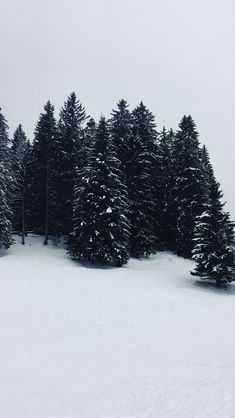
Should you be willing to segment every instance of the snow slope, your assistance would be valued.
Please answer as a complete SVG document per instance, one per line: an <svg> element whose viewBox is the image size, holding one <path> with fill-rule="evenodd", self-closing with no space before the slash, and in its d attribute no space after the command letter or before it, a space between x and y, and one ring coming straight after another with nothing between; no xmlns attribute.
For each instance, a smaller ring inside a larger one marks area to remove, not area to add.
<svg viewBox="0 0 235 418"><path fill-rule="evenodd" d="M119 269L102 269L86 267L72 262L66 255L65 249L51 246L43 248L41 238L31 237L24 247L19 244L14 245L6 256L0 257L0 418L213 418L230 418L235 416L234 397L235 389L235 298L234 285L227 291L220 291L198 283L188 274L193 264L168 253L161 253L148 260L138 261L132 259L126 267Z"/></svg>

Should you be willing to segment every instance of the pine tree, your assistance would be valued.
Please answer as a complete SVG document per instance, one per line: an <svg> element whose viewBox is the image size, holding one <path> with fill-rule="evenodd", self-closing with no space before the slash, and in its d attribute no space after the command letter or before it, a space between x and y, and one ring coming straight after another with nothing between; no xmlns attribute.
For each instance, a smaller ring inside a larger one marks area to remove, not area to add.
<svg viewBox="0 0 235 418"><path fill-rule="evenodd" d="M5 249L9 248L13 241L12 236L12 216L13 216L11 204L12 200L12 189L13 181L12 164L9 146L8 126L7 122L0 109L0 249Z"/></svg>
<svg viewBox="0 0 235 418"><path fill-rule="evenodd" d="M87 117L86 116L86 111L77 98L75 93L71 93L60 112L60 117L58 125L58 153L59 153L57 166L59 182L60 182L57 192L57 198L60 202L61 208L61 216L62 228L61 233L68 234L71 230L72 218L73 196L76 163L79 157L79 152L82 142L83 133L82 126Z"/></svg>
<svg viewBox="0 0 235 418"><path fill-rule="evenodd" d="M13 227L14 231L20 232L22 239L22 244L26 243L25 242L26 229L27 197L28 186L26 180L26 172L27 162L30 145L23 130L21 123L16 130L13 137L11 149L12 154L13 166L15 182L13 204L14 217L13 220Z"/></svg>
<svg viewBox="0 0 235 418"><path fill-rule="evenodd" d="M223 211L223 205L221 202L222 194L220 190L220 186L218 182L214 181L209 195L209 202L205 206L205 211L197 218L195 227L194 240L193 258L196 262L195 270L190 274L198 276L202 279L210 279L215 281L216 286L220 287L224 283L228 283L235 280L235 252L234 247L235 243L234 236L234 223L231 222L229 213Z"/></svg>
<svg viewBox="0 0 235 418"><path fill-rule="evenodd" d="M204 144L200 150L200 158L202 175L203 179L202 184L203 191L205 198L206 201L208 197L211 189L211 187L215 180L213 167L210 161L209 153L205 145Z"/></svg>
<svg viewBox="0 0 235 418"><path fill-rule="evenodd" d="M154 179L153 175L155 164L155 143L157 135L154 116L142 103L134 109L132 116L132 133L130 143L131 154L127 163L127 179L128 197L130 204L130 213L131 235L130 239L131 253L133 257L139 258L147 256L156 250L159 238L156 234L156 201Z"/></svg>
<svg viewBox="0 0 235 418"><path fill-rule="evenodd" d="M127 184L127 166L131 158L132 154L131 142L132 134L132 116L129 110L129 106L126 100L122 99L117 103L117 110L113 110L111 114L111 118L109 122L111 135L112 136L112 140L116 148L117 155L121 163L121 167L123 174L124 179Z"/></svg>
<svg viewBox="0 0 235 418"><path fill-rule="evenodd" d="M81 169L83 169L88 163L89 155L90 155L93 144L95 138L96 130L96 124L94 119L90 118L87 123L85 128L82 131L82 133L80 143L77 152L76 166L76 170Z"/></svg>
<svg viewBox="0 0 235 418"><path fill-rule="evenodd" d="M33 158L34 172L32 184L33 196L32 195L33 201L32 203L34 231L41 234L44 233L45 237L44 244L47 245L48 241L48 235L51 231L51 224L50 220L54 217L50 210L52 202L50 179L51 173L50 174L51 162L51 153L56 131L56 122L54 116L54 106L48 101L44 108L45 112L40 115L36 128L33 146Z"/></svg>
<svg viewBox="0 0 235 418"><path fill-rule="evenodd" d="M196 217L202 213L204 200L203 185L203 176L201 168L200 153L198 135L195 123L191 116L184 116L179 125L179 129L176 134L173 144L172 158L174 166L174 174L175 180L172 192L172 198L171 211L169 215L169 219L173 233L175 249L180 256L187 257L191 257L191 253L193 246L193 234Z"/></svg>
<svg viewBox="0 0 235 418"><path fill-rule="evenodd" d="M33 232L35 224L33 215L34 211L34 204L35 192L34 187L35 165L35 159L33 145L28 141L27 145L27 149L24 161L25 177L25 236L27 236L28 232Z"/></svg>
<svg viewBox="0 0 235 418"><path fill-rule="evenodd" d="M172 234L173 232L169 221L172 198L172 190L174 182L174 169L172 161L172 145L173 147L174 134L173 130L167 131L165 126L160 134L156 152L157 157L156 160L155 176L156 192L157 207L158 211L156 214L158 217L160 229L160 235L163 248L168 249L172 249Z"/></svg>
<svg viewBox="0 0 235 418"><path fill-rule="evenodd" d="M50 227L50 233L58 240L60 240L60 236L64 233L63 227L64 223L63 214L63 207L62 184L62 171L61 162L63 158L60 136L56 126L54 137L50 147L50 163L49 161L50 169L49 177L50 203L49 219Z"/></svg>
<svg viewBox="0 0 235 418"><path fill-rule="evenodd" d="M71 257L77 260L120 266L127 262L129 255L128 247L129 231L127 216L128 209L127 192L126 188L121 179L120 167L120 163L116 155L115 148L110 139L107 124L103 116L99 122L93 147L87 164L83 170L79 170L76 181L73 217L73 231L70 235L69 242L69 253Z"/></svg>

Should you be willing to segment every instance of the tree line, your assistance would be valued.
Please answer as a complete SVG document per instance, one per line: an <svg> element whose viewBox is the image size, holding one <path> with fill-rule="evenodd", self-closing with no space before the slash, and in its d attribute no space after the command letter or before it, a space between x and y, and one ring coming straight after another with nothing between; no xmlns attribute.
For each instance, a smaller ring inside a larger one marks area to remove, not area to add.
<svg viewBox="0 0 235 418"><path fill-rule="evenodd" d="M224 211L220 186L215 177L207 148L201 145L195 123L191 116L183 116L176 132L163 128L162 132L157 131L154 114L141 102L132 112L125 100L121 99L107 120L102 115L98 122L87 116L85 109L75 95L71 92L60 111L59 120L55 119L53 105L48 101L39 117L32 144L27 138L20 124L10 140L7 122L0 110L0 248L7 249L13 242L12 233L20 233L24 244L28 231L44 235L44 245L48 244L49 236L66 236L69 255L75 260L119 266L125 264L130 257L141 258L161 250L170 250L181 256L195 259L196 266L192 274L204 279L212 279L219 285L235 280L234 225L228 212Z"/></svg>

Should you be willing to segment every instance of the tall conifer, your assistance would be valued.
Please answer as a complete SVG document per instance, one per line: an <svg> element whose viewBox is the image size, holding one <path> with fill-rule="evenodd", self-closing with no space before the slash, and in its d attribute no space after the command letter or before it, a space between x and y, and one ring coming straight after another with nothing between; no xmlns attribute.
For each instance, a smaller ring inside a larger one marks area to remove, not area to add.
<svg viewBox="0 0 235 418"><path fill-rule="evenodd" d="M157 156L156 161L155 174L156 196L156 205L157 209L156 214L158 221L161 241L163 248L168 249L172 249L172 238L173 232L171 226L170 219L170 215L172 200L172 190L174 182L174 175L173 173L174 167L172 159L172 151L174 136L173 130L167 131L165 126L159 136L156 151Z"/></svg>
<svg viewBox="0 0 235 418"><path fill-rule="evenodd" d="M191 274L195 276L198 276L202 279L210 279L215 281L216 286L220 287L224 283L232 282L235 278L235 251L234 247L235 243L234 236L234 223L231 222L229 213L223 211L223 205L221 202L222 194L219 183L214 180L209 195L209 201L205 206L205 210L201 215L197 217L194 234L194 240L193 258L196 262L195 270Z"/></svg>
<svg viewBox="0 0 235 418"><path fill-rule="evenodd" d="M111 114L111 118L109 122L110 126L110 130L113 142L116 148L117 155L121 163L121 167L123 174L125 183L127 183L127 167L131 159L132 153L131 141L132 137L132 115L129 110L129 106L126 100L122 99L117 103L117 109L113 110Z"/></svg>
<svg viewBox="0 0 235 418"><path fill-rule="evenodd" d="M10 151L9 147L9 143L8 128L7 122L0 109L0 249L5 249L9 248L13 241L12 238L12 215L13 217L12 208L12 187L14 183L14 179L12 169L12 164Z"/></svg>
<svg viewBox="0 0 235 418"><path fill-rule="evenodd" d="M60 112L60 117L58 125L58 162L57 166L58 168L59 188L57 191L57 198L60 202L61 210L61 219L62 227L61 233L68 234L71 230L73 199L73 195L75 176L75 171L83 136L82 126L87 117L85 109L77 98L75 93L71 93Z"/></svg>
<svg viewBox="0 0 235 418"><path fill-rule="evenodd" d="M134 110L132 114L132 133L130 141L130 145L131 153L127 162L127 181L128 195L130 207L130 215L131 233L130 240L131 254L133 257L140 258L148 255L156 250L160 236L156 236L155 197L155 190L153 173L155 164L155 151L156 129L154 116L142 102Z"/></svg>
<svg viewBox="0 0 235 418"><path fill-rule="evenodd" d="M48 101L44 108L44 113L41 113L35 131L35 136L33 146L33 163L34 169L32 185L32 211L34 231L45 235L44 245L47 245L48 241L48 235L53 232L51 226L51 221L53 218L53 214L51 211L52 199L50 178L51 180L51 162L53 142L55 138L56 130L56 123L54 115L54 106Z"/></svg>
<svg viewBox="0 0 235 418"><path fill-rule="evenodd" d="M76 181L73 217L73 231L70 236L69 243L69 253L72 258L79 260L119 266L127 262L129 255L128 245L129 233L129 229L127 215L128 210L127 191L121 177L120 168L120 163L116 155L115 148L111 142L106 121L102 116L99 123L93 147L87 164L83 170L79 170Z"/></svg>
<svg viewBox="0 0 235 418"><path fill-rule="evenodd" d="M199 141L195 123L190 115L183 117L179 125L179 129L177 132L173 142L173 149L172 156L174 167L174 184L172 190L172 200L170 217L171 227L173 232L175 249L179 255L186 257L191 257L191 253L193 246L193 235L196 217L202 213L204 200L203 186L203 175L201 167Z"/></svg>
<svg viewBox="0 0 235 418"><path fill-rule="evenodd" d="M27 165L30 147L29 141L28 141L24 132L21 123L14 133L11 149L12 153L13 166L15 181L14 193L13 202L13 208L14 212L13 225L14 231L20 232L22 239L22 244L26 243L25 242L25 236L27 232L27 227L26 223L28 207L27 206L27 197L29 184L28 186L27 181Z"/></svg>

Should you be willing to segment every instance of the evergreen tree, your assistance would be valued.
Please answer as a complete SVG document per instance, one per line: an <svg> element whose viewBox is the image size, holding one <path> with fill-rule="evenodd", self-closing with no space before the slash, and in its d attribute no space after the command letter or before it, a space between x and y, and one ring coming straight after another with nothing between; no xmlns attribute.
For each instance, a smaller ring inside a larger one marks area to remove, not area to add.
<svg viewBox="0 0 235 418"><path fill-rule="evenodd" d="M54 137L50 147L50 174L49 178L50 202L49 221L50 225L50 233L54 235L58 240L64 231L63 228L64 223L63 214L63 204L62 187L63 189L62 180L62 169L61 164L63 157L61 146L61 142L59 132L56 126Z"/></svg>
<svg viewBox="0 0 235 418"><path fill-rule="evenodd" d="M82 126L87 117L85 110L77 98L75 93L71 93L60 112L60 117L58 125L58 153L57 174L55 174L59 180L59 187L57 190L57 199L60 203L61 209L60 217L62 225L61 233L68 234L71 230L74 184L76 164L79 157L79 152L82 142L83 135Z"/></svg>
<svg viewBox="0 0 235 418"><path fill-rule="evenodd" d="M222 283L228 283L235 280L235 252L234 247L235 243L234 236L234 223L230 221L230 214L223 211L223 205L221 202L222 194L219 187L219 183L214 180L209 196L209 202L205 206L205 210L197 219L195 227L194 241L193 258L196 262L196 268L191 274L195 276L199 276L202 279L210 279L215 281L216 286L220 287Z"/></svg>
<svg viewBox="0 0 235 418"><path fill-rule="evenodd" d="M131 159L132 153L131 143L132 135L132 116L128 108L129 106L126 100L122 99L117 103L117 110L113 110L111 114L111 118L109 122L110 126L110 130L113 142L116 148L117 155L121 163L121 167L123 174L124 179L127 184L127 167Z"/></svg>
<svg viewBox="0 0 235 418"><path fill-rule="evenodd" d="M24 161L25 175L25 236L27 236L28 232L33 232L35 224L33 215L34 211L34 202L35 192L34 187L35 165L35 159L33 145L29 141L27 144L27 149Z"/></svg>
<svg viewBox="0 0 235 418"><path fill-rule="evenodd" d="M89 156L94 142L96 131L96 124L94 119L90 118L82 132L81 139L77 152L76 166L76 170L81 169L83 169L88 163Z"/></svg>
<svg viewBox="0 0 235 418"><path fill-rule="evenodd" d="M79 260L99 263L120 266L127 262L129 255L128 248L129 230L127 216L128 209L127 192L126 188L121 178L120 167L120 163L116 155L115 149L110 139L107 124L103 116L99 122L93 147L87 164L83 169L78 171L75 188L75 193L73 217L73 231L70 235L69 242L69 253L72 258Z"/></svg>
<svg viewBox="0 0 235 418"><path fill-rule="evenodd" d="M9 248L13 241L12 236L12 209L11 205L12 199L12 189L13 181L12 164L9 146L8 127L7 122L0 109L0 249L5 249Z"/></svg>
<svg viewBox="0 0 235 418"><path fill-rule="evenodd" d="M138 258L147 256L156 250L159 238L156 234L156 202L154 179L153 175L155 164L155 143L157 134L156 131L154 116L142 103L134 109L132 116L132 133L130 143L131 154L127 163L127 181L128 195L130 207L130 214L131 234L130 238L131 256Z"/></svg>
<svg viewBox="0 0 235 418"><path fill-rule="evenodd" d="M163 248L168 249L172 249L172 236L173 232L169 221L172 198L172 190L174 182L173 167L172 158L172 149L174 137L174 133L172 129L168 132L164 126L159 138L156 154L157 154L156 163L155 173L156 181L155 179L156 189L156 196L158 212L155 214L158 216L160 228L160 235Z"/></svg>
<svg viewBox="0 0 235 418"><path fill-rule="evenodd" d="M203 145L203 146L200 150L200 156L202 175L203 179L202 184L203 191L205 198L206 201L208 197L211 189L211 187L215 180L213 167L212 166L209 155L208 151L205 145Z"/></svg>
<svg viewBox="0 0 235 418"><path fill-rule="evenodd" d="M13 137L11 149L15 182L13 204L14 217L13 220L13 227L14 231L20 232L22 237L22 244L26 243L25 242L26 229L27 197L28 185L26 181L26 172L27 162L30 145L22 128L21 123L16 130Z"/></svg>
<svg viewBox="0 0 235 418"><path fill-rule="evenodd" d="M32 211L34 231L41 234L44 233L45 237L44 244L47 245L48 241L48 234L51 233L51 219L54 217L50 210L52 206L52 201L50 180L51 172L50 173L53 142L55 138L56 128L56 122L54 116L54 106L48 101L44 108L45 112L40 115L35 131L35 136L33 146L33 163L34 171L32 185L33 194L32 199Z"/></svg>
<svg viewBox="0 0 235 418"><path fill-rule="evenodd" d="M187 257L191 257L191 253L193 246L193 234L196 217L202 213L204 200L203 185L203 174L201 168L200 153L198 135L195 123L191 116L184 116L179 125L179 129L176 134L173 144L172 158L174 166L174 174L175 180L172 192L172 198L171 211L169 215L169 219L171 224L171 228L173 232L175 249L180 256Z"/></svg>

